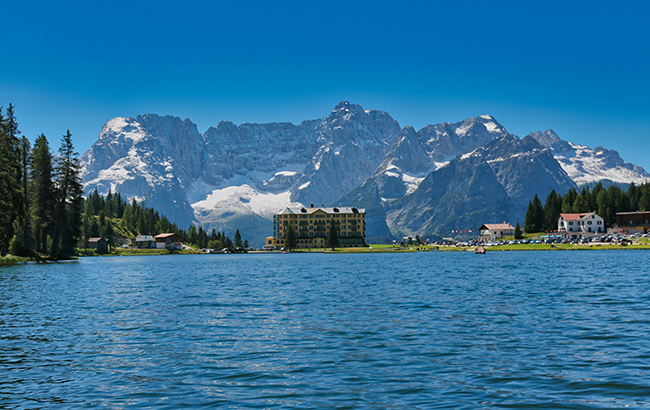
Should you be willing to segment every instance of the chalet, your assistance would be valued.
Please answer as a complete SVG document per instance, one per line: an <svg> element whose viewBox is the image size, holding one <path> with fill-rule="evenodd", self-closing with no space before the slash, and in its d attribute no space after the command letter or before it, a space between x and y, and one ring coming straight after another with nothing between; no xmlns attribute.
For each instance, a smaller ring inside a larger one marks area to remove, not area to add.
<svg viewBox="0 0 650 410"><path fill-rule="evenodd" d="M179 250L183 249L183 239L181 236L174 233L164 233L155 236L156 248L158 249Z"/></svg>
<svg viewBox="0 0 650 410"><path fill-rule="evenodd" d="M479 240L488 241L492 241L506 237L514 235L515 228L510 224L505 222L500 224L483 224L479 229Z"/></svg>
<svg viewBox="0 0 650 410"><path fill-rule="evenodd" d="M107 253L108 251L108 243L104 238L100 237L92 237L88 239L88 246L90 249L94 249L99 253Z"/></svg>
<svg viewBox="0 0 650 410"><path fill-rule="evenodd" d="M646 211L640 212L624 212L616 213L616 219L619 233L630 234L639 233L644 234L650 232L650 212Z"/></svg>
<svg viewBox="0 0 650 410"><path fill-rule="evenodd" d="M605 233L604 224L604 219L594 212L590 212L588 213L561 213L558 219L558 232L569 237L578 238L589 236L594 236L600 233Z"/></svg>

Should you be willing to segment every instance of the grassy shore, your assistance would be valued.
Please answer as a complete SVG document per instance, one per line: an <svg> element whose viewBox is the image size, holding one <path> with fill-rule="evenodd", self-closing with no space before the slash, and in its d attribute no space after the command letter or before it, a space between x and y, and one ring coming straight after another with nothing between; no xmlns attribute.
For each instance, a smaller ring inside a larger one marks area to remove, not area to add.
<svg viewBox="0 0 650 410"><path fill-rule="evenodd" d="M36 259L35 258L27 257L22 257L11 255L7 255L3 257L0 257L0 265L8 265L13 264L24 263L32 261L36 261Z"/></svg>

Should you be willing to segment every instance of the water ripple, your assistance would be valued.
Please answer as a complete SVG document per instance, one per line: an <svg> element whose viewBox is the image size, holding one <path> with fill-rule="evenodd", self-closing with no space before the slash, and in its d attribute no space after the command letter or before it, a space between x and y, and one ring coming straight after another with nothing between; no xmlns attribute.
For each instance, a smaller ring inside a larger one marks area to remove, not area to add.
<svg viewBox="0 0 650 410"><path fill-rule="evenodd" d="M287 408L358 408L385 409L438 408L442 409L521 408L577 409L650 407L650 350L646 341L650 330L650 272L644 252L598 252L492 253L478 258L469 253L431 253L400 255L215 255L203 256L88 258L77 263L0 267L0 408Z"/></svg>

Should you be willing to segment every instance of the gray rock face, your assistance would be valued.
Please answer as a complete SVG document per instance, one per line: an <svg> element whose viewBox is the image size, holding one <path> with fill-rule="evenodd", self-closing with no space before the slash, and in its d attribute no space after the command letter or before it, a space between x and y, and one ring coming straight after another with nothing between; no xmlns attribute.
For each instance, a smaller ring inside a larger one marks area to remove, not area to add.
<svg viewBox="0 0 650 410"><path fill-rule="evenodd" d="M544 148L531 137L520 139L514 135L507 134L495 138L469 153L457 157L448 164L430 173L413 192L392 200L371 195L372 189L378 189L383 178L383 174L376 175L367 183L340 201L355 204L354 200L364 198L363 206L370 209L380 209L373 211L378 215L384 214L390 232L398 237L404 236L441 237L456 229L476 229L487 221L495 222L523 220L528 203L535 194L546 196L552 190L563 193L576 186L553 157L550 151ZM383 226L368 225L368 236L385 236ZM375 203L368 203L374 197Z"/></svg>
<svg viewBox="0 0 650 410"><path fill-rule="evenodd" d="M333 112L315 127L318 137L318 149L305 169L298 186L293 188L291 197L292 201L308 203L329 204L351 191L370 177L394 143L401 131L399 124L383 111L371 110L364 110L361 106L343 102L336 106Z"/></svg>
<svg viewBox="0 0 650 410"><path fill-rule="evenodd" d="M404 236L439 237L450 236L451 229L461 229L474 228L479 221L497 221L508 220L512 210L512 204L508 195L486 160L479 155L475 155L465 158L457 158L448 165L428 175L415 192L387 205L388 210L387 214L388 224L391 229L399 237Z"/></svg>
<svg viewBox="0 0 650 410"><path fill-rule="evenodd" d="M205 134L205 150L203 154L203 171L201 176L206 183L213 185L219 185L238 175L244 176L253 170L258 172L269 173L293 165L304 168L318 149L318 135L315 130L315 121L306 121L298 126L288 123L255 124L245 123L239 126L229 122L222 122L215 127L209 128ZM293 185L288 179L281 182L276 179L275 184L267 188L274 190L286 190Z"/></svg>
<svg viewBox="0 0 650 410"><path fill-rule="evenodd" d="M97 188L102 194L111 189L131 198L142 200L184 228L198 221L203 227L232 230L245 227L251 244L261 245L268 232L272 215L287 206L315 204L355 206L367 208L367 236L381 242L403 234L440 235L451 229L491 222L522 220L529 200L536 194L545 195L552 189L562 193L575 184L597 178L619 181L631 178L628 182L650 177L643 169L622 160L617 153L599 147L593 150L561 140L552 130L532 134L523 139L511 135L493 117L485 115L455 123L430 125L418 131L409 126L403 128L386 113L341 101L326 118L305 121L298 125L282 123L236 125L225 121L201 134L190 120L150 114L133 118L114 118L105 124L96 143L82 157L86 193Z"/></svg>

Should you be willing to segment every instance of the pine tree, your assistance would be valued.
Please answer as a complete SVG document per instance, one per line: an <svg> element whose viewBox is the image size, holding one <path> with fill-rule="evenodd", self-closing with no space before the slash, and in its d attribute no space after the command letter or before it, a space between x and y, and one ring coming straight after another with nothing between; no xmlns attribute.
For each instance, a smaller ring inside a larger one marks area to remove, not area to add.
<svg viewBox="0 0 650 410"><path fill-rule="evenodd" d="M295 231L292 225L290 224L289 224L286 231L285 236L285 248L288 250L292 250L296 248L297 246L297 240Z"/></svg>
<svg viewBox="0 0 650 410"><path fill-rule="evenodd" d="M21 197L17 206L21 206L18 212L16 235L12 243L11 253L16 255L27 256L31 255L34 249L32 230L32 220L30 210L29 179L31 163L31 158L30 153L31 149L31 145L28 139L23 136L19 141L17 152L19 159L19 170L17 179L19 180Z"/></svg>
<svg viewBox="0 0 650 410"><path fill-rule="evenodd" d="M572 213L574 212L573 207L574 202L578 195L576 190L572 187L563 198L562 207L562 213Z"/></svg>
<svg viewBox="0 0 650 410"><path fill-rule="evenodd" d="M200 248L206 248L207 246L208 240L208 236L206 232L201 225L200 227L199 225L198 235L197 233L198 240L198 244Z"/></svg>
<svg viewBox="0 0 650 410"><path fill-rule="evenodd" d="M82 222L82 240L81 240L84 250L86 250L88 246L88 241L91 236L90 234L93 222L95 221L94 212L93 201L89 199L85 201L85 205L83 217Z"/></svg>
<svg viewBox="0 0 650 410"><path fill-rule="evenodd" d="M17 137L19 133L17 124L14 113L14 107L10 104L6 111L6 116L3 116L0 107L0 256L4 256L8 253L9 244L13 237L15 231L14 222L20 217L20 213L24 208L21 203L22 199L20 188L20 163L18 151L19 141Z"/></svg>
<svg viewBox="0 0 650 410"><path fill-rule="evenodd" d="M514 232L514 238L518 240L524 238L519 222L517 220Z"/></svg>
<svg viewBox="0 0 650 410"><path fill-rule="evenodd" d="M191 225L188 232L188 242L193 245L197 245L198 243L198 237L196 227L193 225Z"/></svg>
<svg viewBox="0 0 650 410"><path fill-rule="evenodd" d="M234 236L234 241L235 247L239 247L238 248L243 246L241 234L240 235L239 229L237 229Z"/></svg>
<svg viewBox="0 0 650 410"><path fill-rule="evenodd" d="M644 189L639 198L638 207L639 211L650 211L650 189Z"/></svg>
<svg viewBox="0 0 650 410"><path fill-rule="evenodd" d="M78 159L78 155L75 151L72 141L72 135L68 129L63 137L59 152L59 156L56 161L56 179L55 183L56 193L55 227L49 258L54 259L61 257L68 257L72 255L81 229L82 198L81 171Z"/></svg>
<svg viewBox="0 0 650 410"><path fill-rule="evenodd" d="M630 209L631 207L630 211L635 211L639 210L638 206L641 198L641 193L639 188L632 182L629 186L628 188L627 195L629 199Z"/></svg>
<svg viewBox="0 0 650 410"><path fill-rule="evenodd" d="M55 191L52 179L53 174L52 163L52 156L49 147L48 141L45 135L41 134L35 141L32 153L32 164L31 173L30 190L32 199L31 206L31 212L33 216L33 221L35 237L35 247L37 251L44 253L48 253L47 244L47 234L49 230L53 229L55 204Z"/></svg>
<svg viewBox="0 0 650 410"><path fill-rule="evenodd" d="M532 203L532 201L529 201L529 202L525 216L524 229L525 232L530 233L535 232L534 221L534 211Z"/></svg>
<svg viewBox="0 0 650 410"><path fill-rule="evenodd" d="M102 232L102 237L105 238L108 244L109 248L109 252L111 252L115 242L115 235L112 222L111 223L111 219L107 219L104 228Z"/></svg>
<svg viewBox="0 0 650 410"><path fill-rule="evenodd" d="M557 229L557 223L559 216L561 212L561 197L558 201L558 195L553 189L547 197L545 202L544 209L544 221L543 230L553 230Z"/></svg>
<svg viewBox="0 0 650 410"><path fill-rule="evenodd" d="M332 249L333 250L340 245L338 231L336 227L336 224L332 218L330 221L330 226L326 240L326 246Z"/></svg>

